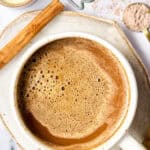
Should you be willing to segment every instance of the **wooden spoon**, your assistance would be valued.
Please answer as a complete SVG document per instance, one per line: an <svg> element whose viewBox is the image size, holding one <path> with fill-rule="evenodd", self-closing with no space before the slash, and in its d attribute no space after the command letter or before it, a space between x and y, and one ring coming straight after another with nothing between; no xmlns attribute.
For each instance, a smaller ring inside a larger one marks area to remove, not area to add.
<svg viewBox="0 0 150 150"><path fill-rule="evenodd" d="M1 49L0 50L0 68L1 68L6 64L15 56L26 46L39 31L50 21L59 13L64 9L64 7L62 3L58 0L53 0L52 3L51 3L38 14L33 20L18 33L12 40Z"/></svg>

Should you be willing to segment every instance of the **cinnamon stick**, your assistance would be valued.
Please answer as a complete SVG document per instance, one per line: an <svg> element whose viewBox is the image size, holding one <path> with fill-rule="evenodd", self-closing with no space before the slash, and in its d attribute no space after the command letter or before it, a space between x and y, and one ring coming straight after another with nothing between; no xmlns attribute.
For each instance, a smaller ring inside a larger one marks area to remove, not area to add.
<svg viewBox="0 0 150 150"><path fill-rule="evenodd" d="M27 26L23 28L23 30L18 33L13 39L0 50L0 68L1 68L6 64L15 56L26 46L39 31L50 21L59 13L63 10L64 7L62 3L57 0L53 0L53 2L51 3L38 14Z"/></svg>

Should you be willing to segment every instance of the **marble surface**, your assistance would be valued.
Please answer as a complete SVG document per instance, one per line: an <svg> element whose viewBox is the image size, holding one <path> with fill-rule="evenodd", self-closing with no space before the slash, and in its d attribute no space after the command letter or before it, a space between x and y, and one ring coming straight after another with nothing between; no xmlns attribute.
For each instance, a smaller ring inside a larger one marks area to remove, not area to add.
<svg viewBox="0 0 150 150"><path fill-rule="evenodd" d="M79 12L81 12L92 15L111 19L116 20L120 25L139 54L143 61L150 75L150 58L149 60L150 54L150 44L147 39L146 39L142 33L136 33L129 30L123 25L122 20L122 13L125 7L129 4L135 2L143 2L149 5L150 5L150 0L96 0L92 3L88 4L85 5L85 9L81 11ZM45 6L51 1L48 0L37 0L36 2L29 6L24 7L20 8L11 8L5 7L0 5L0 31L2 31L7 25L9 23L22 13L33 10L37 10L41 9ZM8 132L0 121L0 150L19 150L18 146L15 143ZM65 9L67 10L80 11L73 8L73 7L67 0L62 0L62 1L65 5ZM79 2L79 0L74 1Z"/></svg>

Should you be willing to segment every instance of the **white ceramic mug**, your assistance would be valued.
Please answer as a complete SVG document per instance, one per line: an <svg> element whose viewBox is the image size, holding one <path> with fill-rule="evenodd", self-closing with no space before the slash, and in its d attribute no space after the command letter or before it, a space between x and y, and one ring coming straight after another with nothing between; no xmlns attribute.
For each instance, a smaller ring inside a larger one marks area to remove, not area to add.
<svg viewBox="0 0 150 150"><path fill-rule="evenodd" d="M134 117L137 105L137 100L138 96L136 80L132 69L130 65L124 56L115 48L105 41L101 39L100 38L86 33L74 32L68 32L66 33L60 33L55 35L51 35L47 38L40 41L34 44L30 47L28 49L21 58L19 62L15 65L17 66L15 71L14 72L11 89L10 99L14 98L11 102L11 108L15 121L17 122L18 130L19 131L21 130L22 133L20 139L17 139L19 143L19 140L23 140L22 145L22 147L28 150L39 149L46 150L51 148L44 144L34 136L24 124L19 112L18 108L16 107L17 103L16 98L16 87L18 80L19 75L24 65L34 52L44 45L55 40L64 38L69 37L80 37L89 39L97 42L103 45L109 49L116 56L123 66L127 75L129 83L130 89L130 101L127 114L122 124L112 137L101 145L94 149L105 150L107 150L117 144L124 150L144 150L145 148L132 137L127 132L131 124Z"/></svg>

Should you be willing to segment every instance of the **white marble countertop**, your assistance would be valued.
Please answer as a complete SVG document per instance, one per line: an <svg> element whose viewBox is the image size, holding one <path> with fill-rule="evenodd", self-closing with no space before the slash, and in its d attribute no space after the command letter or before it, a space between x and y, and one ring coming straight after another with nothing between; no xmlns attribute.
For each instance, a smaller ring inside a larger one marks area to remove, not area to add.
<svg viewBox="0 0 150 150"><path fill-rule="evenodd" d="M149 5L150 5L150 0L96 0L92 3L88 4L85 5L85 9L81 11L80 12L96 16L103 17L116 20L119 23L123 30L126 34L134 47L137 51L142 59L150 75L150 42L146 39L142 33L136 33L129 30L124 26L121 20L122 16L123 9L129 4L135 2L143 2ZM0 5L0 31L2 31L5 27L5 26L22 13L33 10L37 10L41 9L45 6L51 1L49 0L37 0L35 3L27 7L17 8L10 8ZM19 149L13 140L0 121L0 150L17 150ZM68 10L78 11L66 0L62 0L62 1L65 5L65 9ZM79 0L74 1L79 2Z"/></svg>

